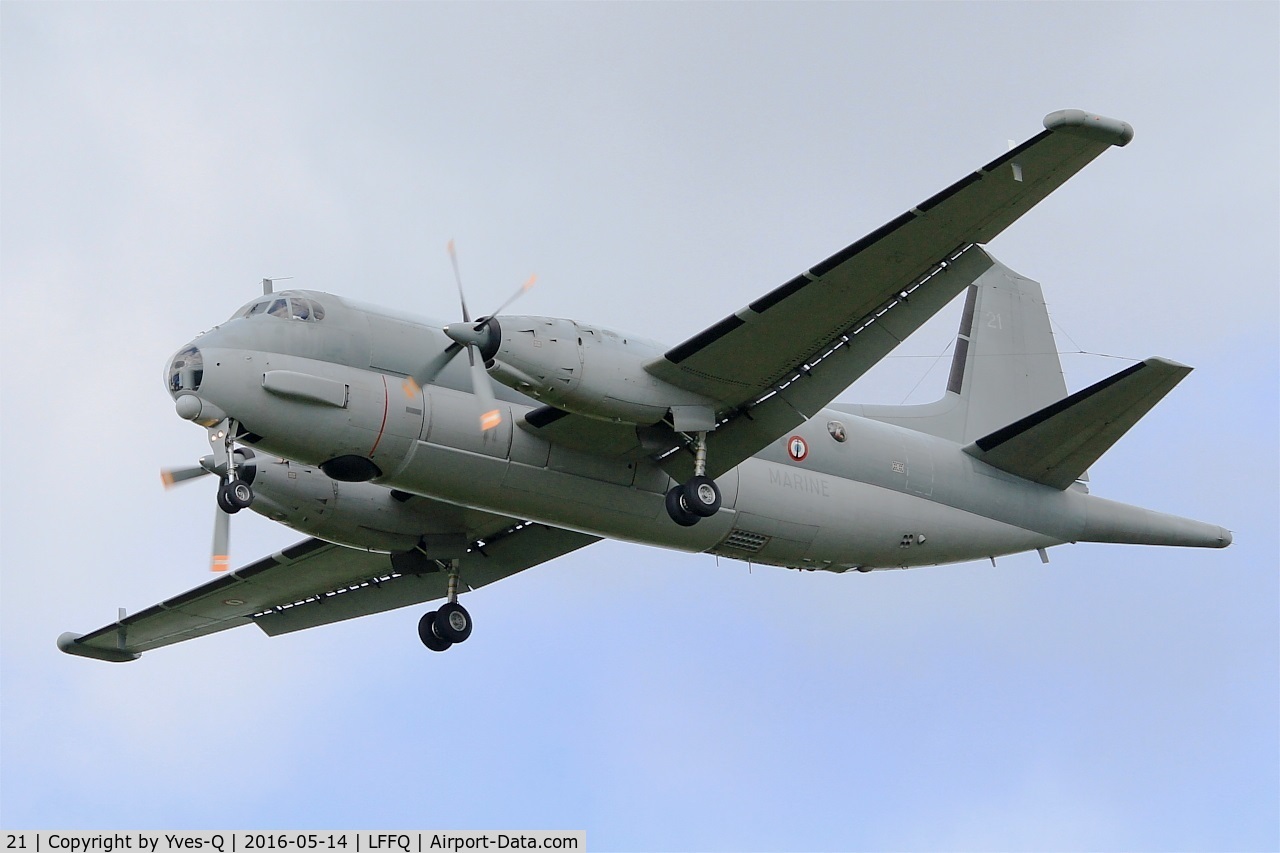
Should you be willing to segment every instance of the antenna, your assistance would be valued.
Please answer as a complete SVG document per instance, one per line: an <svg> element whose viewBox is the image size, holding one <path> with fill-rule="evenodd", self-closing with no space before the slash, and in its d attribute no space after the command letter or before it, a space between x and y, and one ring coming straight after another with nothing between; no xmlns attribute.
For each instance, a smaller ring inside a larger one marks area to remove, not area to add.
<svg viewBox="0 0 1280 853"><path fill-rule="evenodd" d="M283 281L292 279L294 277L290 276L291 277L262 278L263 294L268 295L273 293L273 286L275 281Z"/></svg>

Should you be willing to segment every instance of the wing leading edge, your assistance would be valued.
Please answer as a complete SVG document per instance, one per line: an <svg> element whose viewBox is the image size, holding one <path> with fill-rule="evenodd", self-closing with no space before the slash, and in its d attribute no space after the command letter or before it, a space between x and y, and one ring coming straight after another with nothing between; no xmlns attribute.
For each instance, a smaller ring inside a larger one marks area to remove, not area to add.
<svg viewBox="0 0 1280 853"><path fill-rule="evenodd" d="M1066 109L1045 117L1045 130L854 243L645 365L648 371L663 380L721 401L727 421L718 426L708 465L715 473L728 470L822 408L992 264L975 245L988 242L1109 147L1126 145L1134 134L1128 123ZM726 442L726 434L746 410L755 421L737 428L738 436ZM673 476L684 476L683 453L666 466Z"/></svg>

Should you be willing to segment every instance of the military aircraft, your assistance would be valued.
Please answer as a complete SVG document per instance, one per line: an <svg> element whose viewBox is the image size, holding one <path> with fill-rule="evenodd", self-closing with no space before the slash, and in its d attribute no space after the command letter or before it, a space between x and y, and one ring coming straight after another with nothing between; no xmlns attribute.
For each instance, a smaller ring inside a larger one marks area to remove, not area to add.
<svg viewBox="0 0 1280 853"><path fill-rule="evenodd" d="M169 483L213 473L218 479L213 565L218 578L89 633L58 638L63 652L108 661L132 661L151 649L249 623L273 635L444 598L418 622L420 640L440 652L470 637L473 622L458 595L609 537L791 569L868 572L998 557L1078 541L1223 548L1232 540L1224 528L1090 495L1086 470L1192 369L1152 357L1068 395L1040 286L997 262L983 246L1103 151L1133 139L1129 124L1073 109L1047 115L1043 131L675 347L571 320L501 313L471 318L450 243L462 320L441 326L323 292L272 289L178 350L164 378L180 417L206 428L211 451L197 466L164 472ZM907 406L852 405L831 402L911 333L963 292L964 307L945 396L932 404ZM226 559L230 516L246 507L310 537L232 572Z"/></svg>

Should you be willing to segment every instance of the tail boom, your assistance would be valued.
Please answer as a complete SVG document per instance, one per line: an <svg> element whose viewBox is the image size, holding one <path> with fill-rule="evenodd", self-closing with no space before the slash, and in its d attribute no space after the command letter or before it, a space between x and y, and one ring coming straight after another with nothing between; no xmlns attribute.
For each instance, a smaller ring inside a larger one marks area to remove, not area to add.
<svg viewBox="0 0 1280 853"><path fill-rule="evenodd" d="M1086 516L1083 531L1079 541L1107 543L1216 548L1224 548L1231 544L1233 538L1231 532L1220 526L1159 512L1090 495L1086 499Z"/></svg>

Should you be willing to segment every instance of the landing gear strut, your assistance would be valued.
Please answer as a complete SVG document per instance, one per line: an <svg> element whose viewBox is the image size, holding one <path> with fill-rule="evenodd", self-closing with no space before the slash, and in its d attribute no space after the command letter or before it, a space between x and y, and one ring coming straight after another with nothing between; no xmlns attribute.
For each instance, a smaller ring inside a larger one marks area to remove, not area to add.
<svg viewBox="0 0 1280 853"><path fill-rule="evenodd" d="M249 478L241 478L238 469L237 452L234 446L234 437L237 425L233 419L227 419L209 429L209 438L213 451L215 469L223 472L221 484L217 493L217 504L226 514L234 514L252 504L254 496L250 483L254 471L250 469ZM242 453L247 454L246 458L252 458L252 453L246 448Z"/></svg>
<svg viewBox="0 0 1280 853"><path fill-rule="evenodd" d="M721 506L721 494L714 480L706 476L706 433L701 431L695 434L694 445L695 455L694 476L683 484L677 485L667 492L665 499L665 506L672 519L681 526L691 526L703 518L715 515Z"/></svg>
<svg viewBox="0 0 1280 853"><path fill-rule="evenodd" d="M418 626L419 638L428 649L439 652L445 651L454 644L463 642L471 635L473 623L468 611L457 602L457 590L459 575L458 560L449 560L448 579L448 601L437 610L429 612L420 619Z"/></svg>

